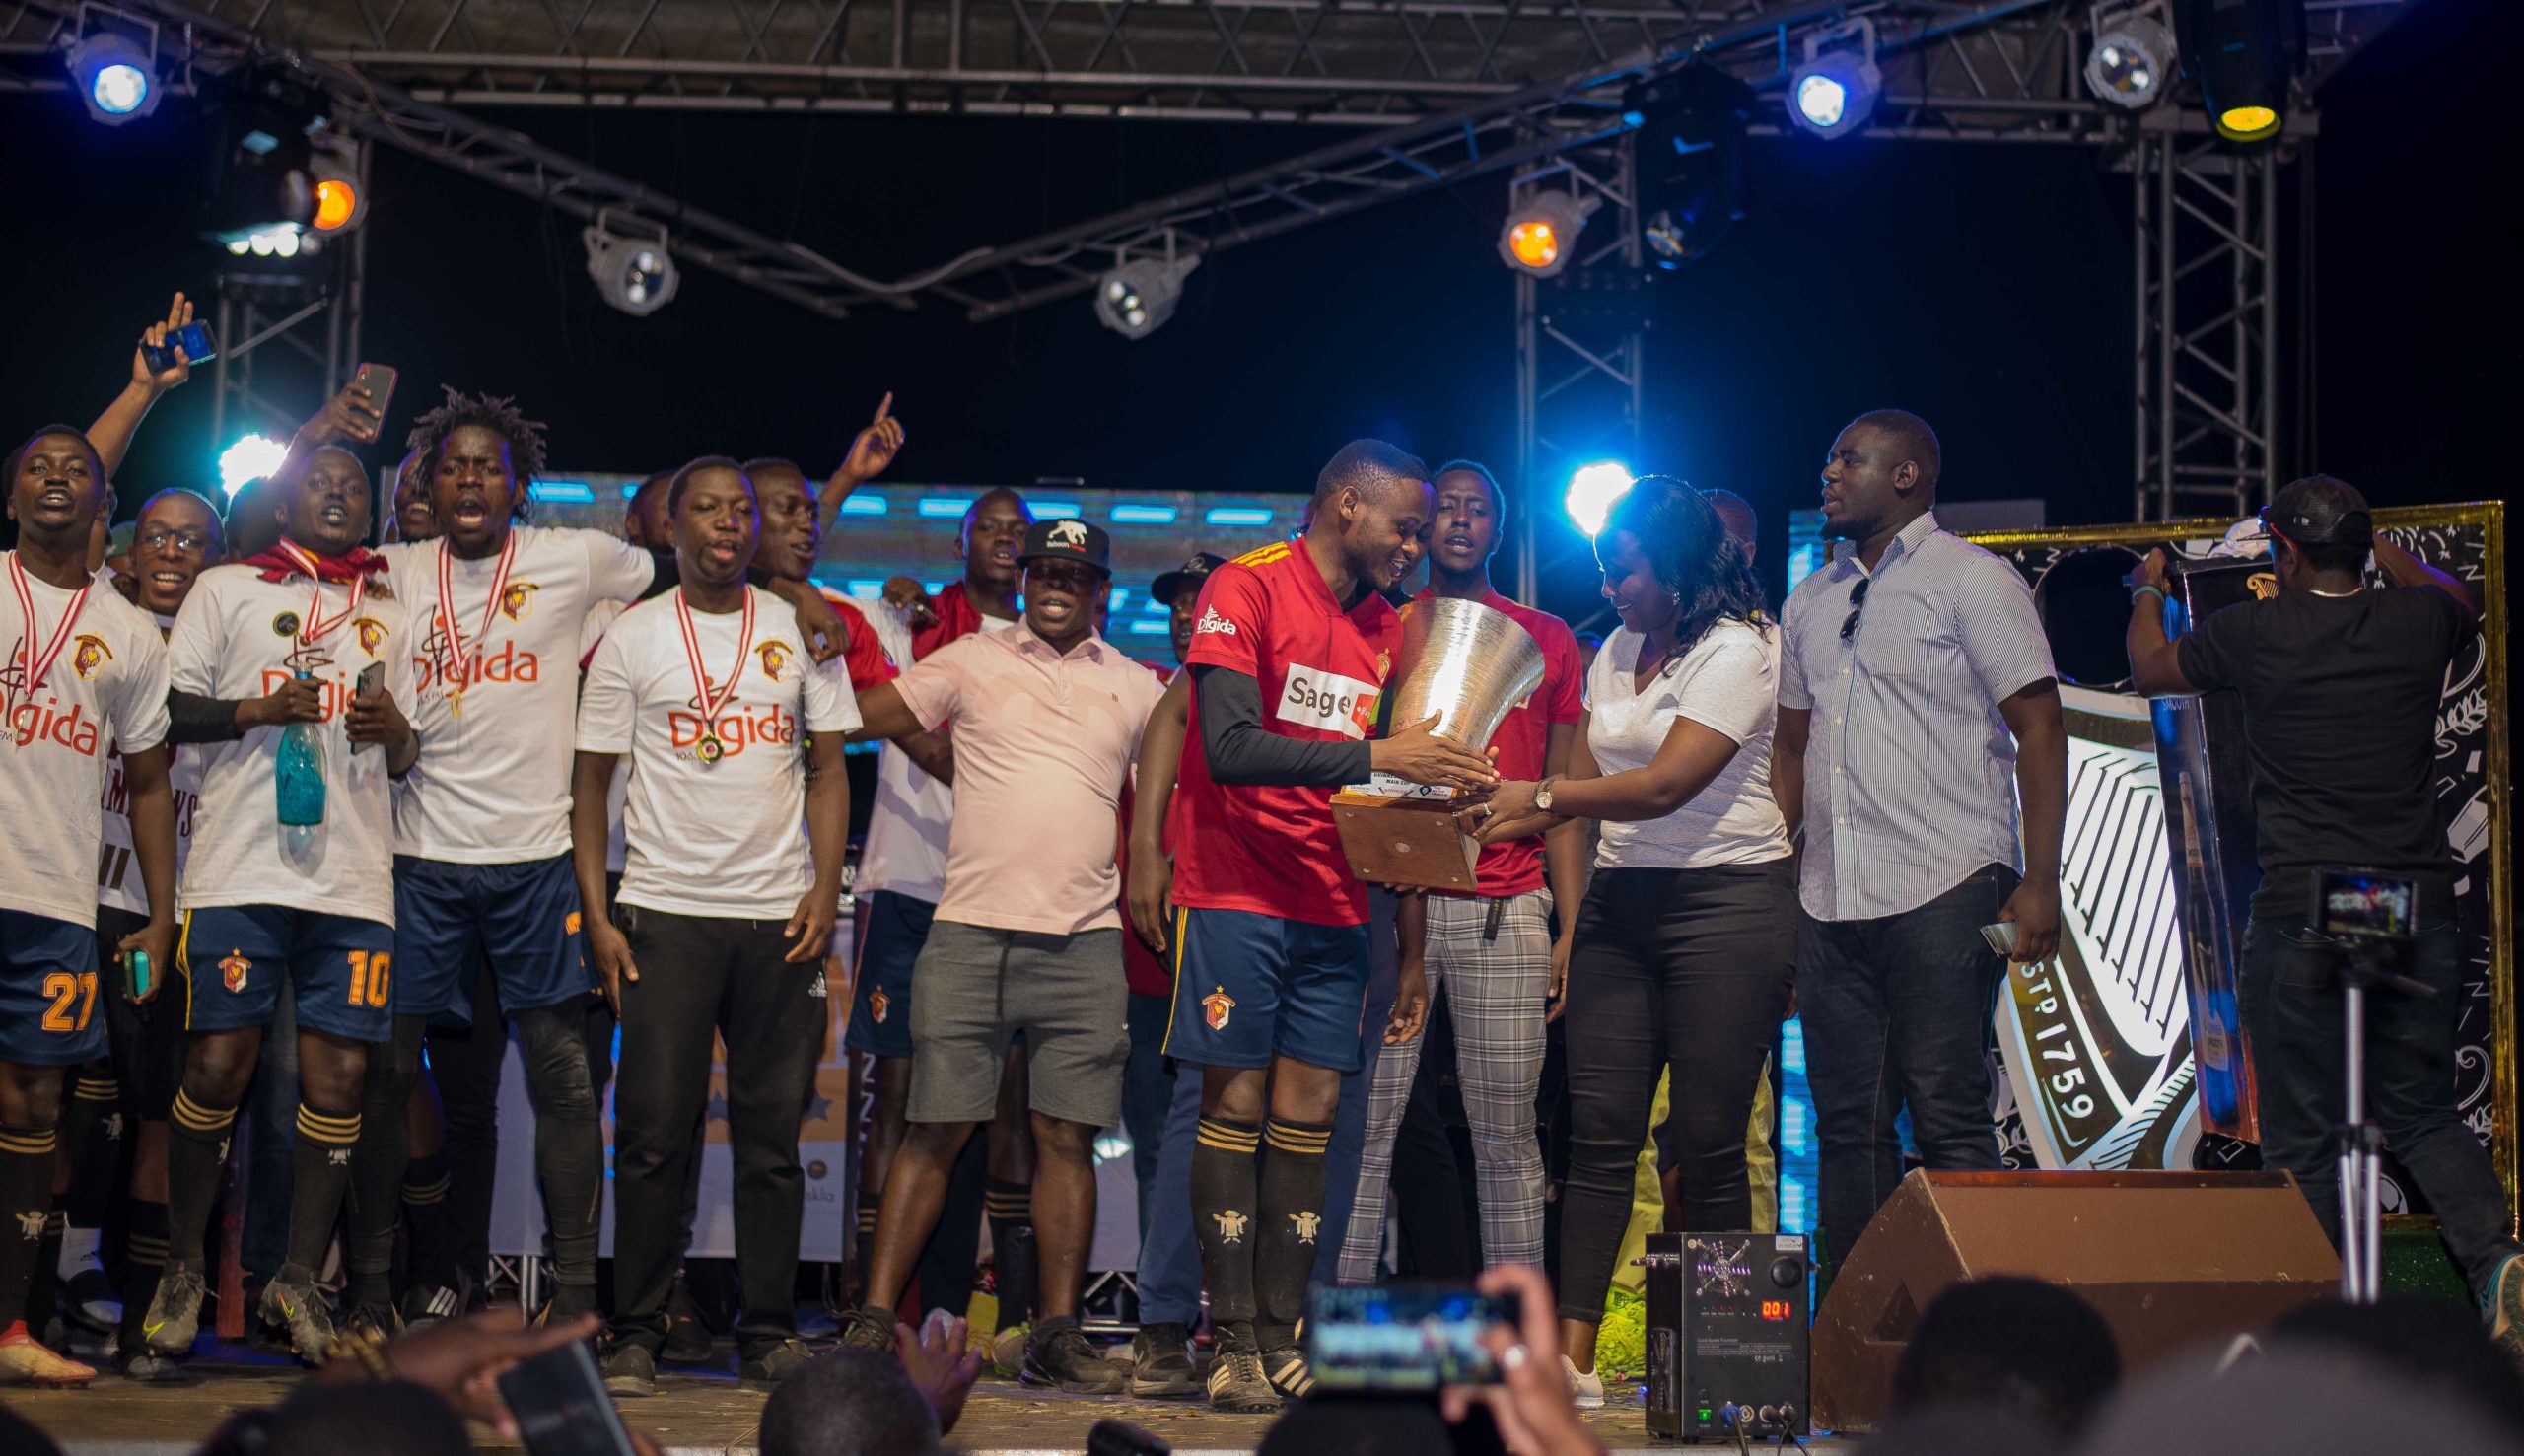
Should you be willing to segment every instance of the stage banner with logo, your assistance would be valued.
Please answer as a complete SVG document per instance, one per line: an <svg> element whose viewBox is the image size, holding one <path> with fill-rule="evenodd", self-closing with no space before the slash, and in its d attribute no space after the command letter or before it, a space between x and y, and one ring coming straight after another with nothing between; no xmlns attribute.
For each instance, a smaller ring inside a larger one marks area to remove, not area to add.
<svg viewBox="0 0 2524 1456"><path fill-rule="evenodd" d="M2063 946L2050 963L2012 968L1994 1017L2003 1076L1999 1111L2010 1165L2094 1169L2251 1165L2254 1148L2215 1128L2248 1131L2249 1072L2231 1002L2233 908L2200 903L2220 886L2199 846L2207 807L2177 803L2169 825L2154 711L2129 688L2124 634L2130 612L2123 579L2144 551L2159 546L2191 560L2253 548L2226 545L2230 522L2204 520L1972 536L2015 566L2032 586L2060 671L2069 737L2070 790L2062 876ZM2471 973L2458 1014L2455 1096L2471 1128L2492 1150L2511 1205L2517 1200L2516 1080L2502 504L2378 510L2377 527L2416 556L2469 583L2484 607L2484 633L2450 667L2438 715L2436 787L2457 863L2455 915ZM2201 1048L2219 1090L2204 1137L2201 1113ZM2424 1212L2405 1179L2386 1194L2387 1213ZM2214 828L2250 847L2249 822ZM2163 740L2181 757L2178 728Z"/></svg>

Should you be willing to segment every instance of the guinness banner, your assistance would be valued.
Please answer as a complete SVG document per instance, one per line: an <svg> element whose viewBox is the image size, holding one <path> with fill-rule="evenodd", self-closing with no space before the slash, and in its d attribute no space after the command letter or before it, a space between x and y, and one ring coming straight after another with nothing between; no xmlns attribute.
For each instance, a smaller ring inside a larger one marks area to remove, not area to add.
<svg viewBox="0 0 2524 1456"><path fill-rule="evenodd" d="M2061 673L2069 735L2070 791L2062 873L2062 951L2051 963L2013 968L1994 1018L2004 1075L2000 1110L2011 1166L2086 1169L2250 1166L2255 1159L2248 1035L2235 1014L2236 960L2256 874L2238 711L2225 695L2154 705L2129 691L2124 637L2129 611L2121 579L2143 551L2159 545L2192 562L2208 560L2230 523L2206 520L1973 536L2016 567L2033 588ZM2484 633L2449 669L2438 720L2436 786L2457 862L2455 914L2472 974L2458 1014L2457 1103L2478 1137L2490 1145L2512 1207L2517 1195L2515 1048L2502 503L2377 510L2379 531L2472 586L2484 608ZM2186 586L2200 614L2269 589L2265 557L2234 557L2235 569L2200 573ZM2405 1179L2386 1187L2387 1213L2425 1213Z"/></svg>

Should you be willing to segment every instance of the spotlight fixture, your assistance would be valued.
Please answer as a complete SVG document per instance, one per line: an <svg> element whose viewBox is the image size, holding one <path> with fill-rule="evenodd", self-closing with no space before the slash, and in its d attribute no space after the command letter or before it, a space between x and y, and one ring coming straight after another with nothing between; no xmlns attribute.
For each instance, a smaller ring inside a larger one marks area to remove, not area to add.
<svg viewBox="0 0 2524 1456"><path fill-rule="evenodd" d="M665 227L658 224L656 238L618 236L608 224L607 214L599 211L596 224L583 231L588 270L606 304L633 316L646 317L672 300L679 283L679 271L671 255Z"/></svg>
<svg viewBox="0 0 2524 1456"><path fill-rule="evenodd" d="M299 250L298 237L316 217L313 132L322 129L324 98L280 66L257 66L237 72L204 101L208 183L202 201L202 233L233 250L241 240L258 256L294 257Z"/></svg>
<svg viewBox="0 0 2524 1456"><path fill-rule="evenodd" d="M1497 243L1501 258L1514 270L1540 278L1558 275L1574 257L1577 240L1596 205L1592 198L1582 201L1571 193L1553 188L1526 193L1520 201L1513 201Z"/></svg>
<svg viewBox="0 0 2524 1456"><path fill-rule="evenodd" d="M288 446L254 432L242 438L221 452L218 463L223 493L232 498L245 486L275 472L287 457Z"/></svg>
<svg viewBox="0 0 2524 1456"><path fill-rule="evenodd" d="M2177 55L2173 36L2151 5L2114 15L2095 17L2093 41L2084 69L2085 84L2097 99L2134 110L2159 102L2173 81Z"/></svg>
<svg viewBox="0 0 2524 1456"><path fill-rule="evenodd" d="M119 31L102 30L84 34L68 47L65 58L74 88L95 120L107 125L121 125L153 113L162 99L163 87L155 65L156 27L140 20L148 33L148 45ZM89 16L83 8L80 19L84 28Z"/></svg>
<svg viewBox="0 0 2524 1456"><path fill-rule="evenodd" d="M1198 254L1173 255L1171 238L1167 240L1168 257L1121 261L1098 280L1093 298L1096 316L1103 325L1131 339L1145 338L1168 321L1180 303L1183 279L1199 264Z"/></svg>
<svg viewBox="0 0 2524 1456"><path fill-rule="evenodd" d="M1804 38L1804 60L1790 75L1788 94L1790 118L1798 125L1821 138L1834 139L1858 128L1868 118L1881 96L1883 78L1875 62L1876 37L1871 21L1861 18L1836 28L1814 32ZM1825 51L1823 43L1855 40Z"/></svg>
<svg viewBox="0 0 2524 1456"><path fill-rule="evenodd" d="M1579 466L1573 474L1564 497L1564 508L1571 521L1590 539L1600 534L1613 505L1632 488L1634 477L1625 464L1617 461L1600 461Z"/></svg>
<svg viewBox="0 0 2524 1456"><path fill-rule="evenodd" d="M1758 105L1753 87L1712 64L1697 63L1633 89L1625 98L1625 119L1637 129L1636 168L1644 240L1652 258L1669 270L1707 255L1742 215L1742 168L1746 128Z"/></svg>
<svg viewBox="0 0 2524 1456"><path fill-rule="evenodd" d="M2302 0L2176 0L2173 13L2186 73L2199 83L2209 119L2220 137L2247 144L2275 140L2282 130L2289 87L2304 54Z"/></svg>
<svg viewBox="0 0 2524 1456"><path fill-rule="evenodd" d="M314 178L315 210L311 228L319 235L344 232L365 222L366 182L360 174L358 145L327 130L313 139L311 173Z"/></svg>

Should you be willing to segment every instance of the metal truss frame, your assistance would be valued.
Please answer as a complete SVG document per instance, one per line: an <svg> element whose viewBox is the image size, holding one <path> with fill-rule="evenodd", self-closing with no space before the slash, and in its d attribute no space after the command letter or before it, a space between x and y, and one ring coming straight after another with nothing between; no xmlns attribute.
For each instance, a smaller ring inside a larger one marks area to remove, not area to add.
<svg viewBox="0 0 2524 1456"><path fill-rule="evenodd" d="M2136 224L2135 260L2137 520L2169 520L2204 515L2236 520L2267 502L2279 485L2279 374L2278 156L2271 152L2242 153L2201 138L2142 131L2132 151Z"/></svg>

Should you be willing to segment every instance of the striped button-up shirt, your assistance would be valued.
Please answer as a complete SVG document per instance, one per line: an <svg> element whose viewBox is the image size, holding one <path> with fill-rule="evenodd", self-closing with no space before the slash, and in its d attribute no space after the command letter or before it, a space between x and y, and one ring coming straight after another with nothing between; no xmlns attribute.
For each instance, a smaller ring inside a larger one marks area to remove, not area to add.
<svg viewBox="0 0 2524 1456"><path fill-rule="evenodd" d="M1848 551L1798 584L1784 607L1780 704L1811 712L1805 766L1801 904L1817 920L1841 921L1884 917L1917 908L1994 862L2021 868L2012 736L1997 705L2003 699L2057 674L2030 591L2020 574L1998 557L1938 528L1932 515L1924 515L1896 535L1871 574ZM1867 591L1853 630L1842 633L1861 582Z"/></svg>

